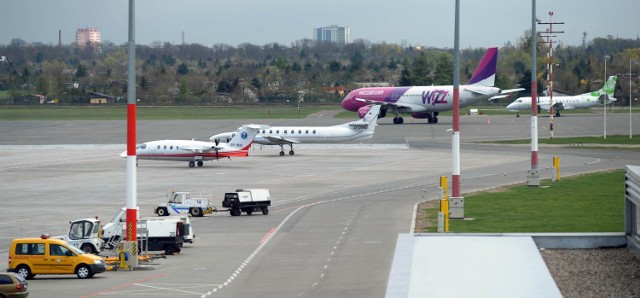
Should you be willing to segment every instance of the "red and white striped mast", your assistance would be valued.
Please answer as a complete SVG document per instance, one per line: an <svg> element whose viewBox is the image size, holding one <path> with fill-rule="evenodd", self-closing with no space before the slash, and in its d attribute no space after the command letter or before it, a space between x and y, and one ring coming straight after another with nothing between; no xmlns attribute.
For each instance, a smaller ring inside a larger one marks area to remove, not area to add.
<svg viewBox="0 0 640 298"><path fill-rule="evenodd" d="M531 76L531 168L528 172L527 177L527 186L540 186L538 162L538 119L537 96L537 84L536 80L537 76L536 50L537 42L536 35L537 37L536 24L536 0L532 0L531 32L532 63Z"/></svg>
<svg viewBox="0 0 640 298"><path fill-rule="evenodd" d="M127 97L127 177L126 200L126 241L137 242L137 187L136 182L137 178L136 167L137 162L136 151L136 104L135 65L136 61L135 56L135 31L134 4L135 0L129 0L128 59L128 74Z"/></svg>

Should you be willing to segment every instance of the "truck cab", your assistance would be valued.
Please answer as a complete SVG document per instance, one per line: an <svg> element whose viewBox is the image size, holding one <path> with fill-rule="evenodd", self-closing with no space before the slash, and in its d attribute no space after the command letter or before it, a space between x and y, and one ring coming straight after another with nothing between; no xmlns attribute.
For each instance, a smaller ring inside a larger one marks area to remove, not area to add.
<svg viewBox="0 0 640 298"><path fill-rule="evenodd" d="M70 227L67 235L52 237L54 238L63 240L87 253L100 254L104 249L105 243L101 238L101 232L100 221L96 218L88 218L70 221Z"/></svg>
<svg viewBox="0 0 640 298"><path fill-rule="evenodd" d="M159 204L154 208L154 212L160 216L188 214L195 217L200 217L205 214L209 214L213 212L213 207L212 200L208 198L193 198L190 192L178 192L174 191L167 195L167 202Z"/></svg>

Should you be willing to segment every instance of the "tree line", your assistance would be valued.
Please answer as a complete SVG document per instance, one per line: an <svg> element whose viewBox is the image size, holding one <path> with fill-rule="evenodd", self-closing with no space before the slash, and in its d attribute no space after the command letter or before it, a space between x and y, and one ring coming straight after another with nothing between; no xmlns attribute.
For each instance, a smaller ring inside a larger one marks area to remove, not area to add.
<svg viewBox="0 0 640 298"><path fill-rule="evenodd" d="M344 46L328 43L316 43L308 38L294 42L289 46L273 43L260 46L248 43L237 45L215 44L210 47L198 44L175 45L170 43L136 46L136 93L140 104L159 105L180 105L294 103L302 99L306 102L338 102L345 93L367 83L387 83L392 86L452 84L453 54L451 49L410 46L357 40ZM108 94L110 102L126 102L128 61L127 46L105 42L82 47L76 44L60 46L26 42L20 39L13 39L8 45L0 45L0 55L5 57L0 63L0 103L7 104L32 102L35 94L52 102L73 104L87 103L89 94ZM640 70L640 40L607 37L594 39L585 46L571 46L555 45L553 60L554 89L571 95L599 89L605 79L604 59L607 55L607 75L618 74L620 78L616 95L619 104L628 104L629 76L636 94L640 92L638 88L638 74ZM520 96L530 95L531 46L530 33L526 32L513 45L510 41L499 48L496 86L505 89L520 87L527 89ZM461 84L469 79L486 49L480 48L461 49L460 70ZM549 50L542 44L537 44L537 67L539 92L546 87L546 54Z"/></svg>

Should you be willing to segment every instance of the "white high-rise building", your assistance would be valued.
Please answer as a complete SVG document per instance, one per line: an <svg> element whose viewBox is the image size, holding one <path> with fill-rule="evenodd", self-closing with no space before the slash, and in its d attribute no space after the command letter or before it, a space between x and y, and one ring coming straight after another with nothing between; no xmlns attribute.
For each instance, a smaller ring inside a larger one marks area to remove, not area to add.
<svg viewBox="0 0 640 298"><path fill-rule="evenodd" d="M324 42L330 42L335 43L339 45L344 45L349 43L350 31L349 27L340 27L336 25L331 26L327 27L314 28L314 40L319 43Z"/></svg>

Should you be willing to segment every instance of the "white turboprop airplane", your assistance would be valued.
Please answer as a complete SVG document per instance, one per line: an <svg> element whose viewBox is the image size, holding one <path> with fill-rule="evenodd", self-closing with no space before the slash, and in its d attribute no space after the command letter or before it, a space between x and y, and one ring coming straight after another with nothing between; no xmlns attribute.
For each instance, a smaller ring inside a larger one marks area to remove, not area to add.
<svg viewBox="0 0 640 298"><path fill-rule="evenodd" d="M560 110L579 109L583 109L593 107L603 103L605 93L608 98L607 105L608 103L618 100L613 97L617 80L617 76L610 76L601 89L580 95L570 96L553 96L553 110L556 111L555 116L560 116ZM517 111L519 117L519 110L531 110L531 97L520 97L506 107L507 111ZM538 113L542 110L550 110L550 99L547 95L543 97L538 97Z"/></svg>
<svg viewBox="0 0 640 298"><path fill-rule="evenodd" d="M372 107L362 119L340 125L326 126L265 126L258 132L253 143L264 145L279 145L281 149L280 156L285 155L283 145L290 145L289 155L294 155L293 144L308 143L338 143L356 140L369 139L373 136L381 106L377 105ZM223 142L235 136L236 132L227 132L212 136L210 140L216 143Z"/></svg>
<svg viewBox="0 0 640 298"><path fill-rule="evenodd" d="M404 120L399 113L410 113L413 118L426 119L429 124L438 122L438 112L453 110L453 86L449 85L442 86L412 86L390 87L374 87L362 88L351 91L343 100L341 104L344 109L357 112L361 118L373 105L381 105L382 109L380 113L381 118L386 116L387 111L392 111L395 115L393 124L402 124ZM467 84L459 86L459 95L460 107L468 106L487 99L493 99L505 97L510 93L525 90L522 88L503 90L494 86L498 52L498 48L489 48L479 63L471 78Z"/></svg>
<svg viewBox="0 0 640 298"><path fill-rule="evenodd" d="M138 145L136 149L137 160L162 160L187 161L190 167L197 165L202 168L204 161L223 158L240 157L248 156L248 150L261 126L255 125L243 125L234 133L234 137L226 144L218 144L211 142L207 142L191 140L161 140L148 142ZM120 153L120 157L127 157L127 151Z"/></svg>

